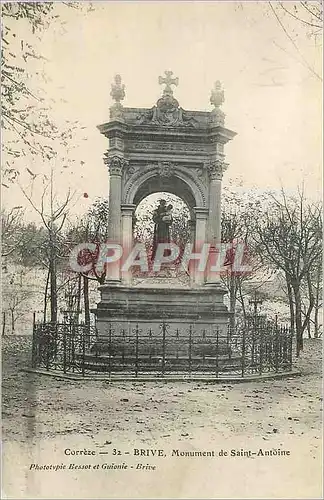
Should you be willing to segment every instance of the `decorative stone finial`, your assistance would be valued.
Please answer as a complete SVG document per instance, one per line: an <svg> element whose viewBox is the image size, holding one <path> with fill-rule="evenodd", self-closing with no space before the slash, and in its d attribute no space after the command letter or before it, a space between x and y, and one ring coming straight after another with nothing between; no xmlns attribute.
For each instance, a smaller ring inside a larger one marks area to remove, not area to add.
<svg viewBox="0 0 324 500"><path fill-rule="evenodd" d="M115 82L111 86L111 90L110 94L113 99L116 102L110 108L110 118L113 119L122 119L123 117L123 107L120 101L122 101L125 97L125 85L121 83L121 77L118 73L114 78Z"/></svg>
<svg viewBox="0 0 324 500"><path fill-rule="evenodd" d="M211 117L210 120L213 125L220 126L224 126L225 120L225 113L219 108L224 102L224 91L222 87L221 83L218 79L214 85L214 89L212 89L210 100L211 104L215 107L211 113Z"/></svg>
<svg viewBox="0 0 324 500"><path fill-rule="evenodd" d="M121 77L118 73L114 78L115 82L111 86L111 90L110 94L113 99L116 103L120 103L125 97L125 87L124 83L122 86L121 81Z"/></svg>
<svg viewBox="0 0 324 500"><path fill-rule="evenodd" d="M214 85L214 89L212 89L210 100L211 104L215 106L215 108L219 108L224 102L224 91L222 88L221 81L217 80Z"/></svg>
<svg viewBox="0 0 324 500"><path fill-rule="evenodd" d="M171 85L179 86L178 85L179 81L178 77L173 78L172 75L173 75L173 71L165 71L165 77L159 76L159 80L158 81L160 85L165 84L166 86L163 91L163 96L173 96L173 91L171 87Z"/></svg>

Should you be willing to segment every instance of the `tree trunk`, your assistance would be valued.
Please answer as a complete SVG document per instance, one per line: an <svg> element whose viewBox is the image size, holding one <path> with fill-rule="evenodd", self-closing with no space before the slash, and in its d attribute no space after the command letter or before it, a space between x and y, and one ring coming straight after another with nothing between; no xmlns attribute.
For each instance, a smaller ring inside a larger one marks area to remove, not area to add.
<svg viewBox="0 0 324 500"><path fill-rule="evenodd" d="M6 314L7 313L3 312L3 316L2 331L2 336L6 335L5 334L6 322Z"/></svg>
<svg viewBox="0 0 324 500"><path fill-rule="evenodd" d="M320 292L321 272L321 265L319 265L318 268L316 278L316 290L315 297L314 310L315 308L314 315L314 338L318 338L319 336L319 315L320 303L319 305L320 299Z"/></svg>
<svg viewBox="0 0 324 500"><path fill-rule="evenodd" d="M319 314L319 308L317 307L315 307L314 316L314 338L319 338L319 320L318 322Z"/></svg>
<svg viewBox="0 0 324 500"><path fill-rule="evenodd" d="M289 305L290 313L290 322L291 332L293 336L295 332L295 309L294 305L293 292L290 280L288 274L285 275L286 281L287 289Z"/></svg>
<svg viewBox="0 0 324 500"><path fill-rule="evenodd" d="M310 316L307 322L307 325L306 325L308 337L309 339L312 338L311 335L311 327ZM307 314L307 309L305 305L304 310L304 315L306 318Z"/></svg>
<svg viewBox="0 0 324 500"><path fill-rule="evenodd" d="M246 324L246 311L245 306L244 299L242 291L242 286L241 281L238 277L238 287L239 291L240 301L242 308L244 323L245 326Z"/></svg>
<svg viewBox="0 0 324 500"><path fill-rule="evenodd" d="M55 242L54 233L52 229L50 231L50 260L49 264L50 280L50 286L51 308L51 323L57 323L57 289L56 266L56 257Z"/></svg>
<svg viewBox="0 0 324 500"><path fill-rule="evenodd" d="M85 276L83 276L83 292L84 298L85 324L88 326L90 326L90 313L89 294L89 281L87 277Z"/></svg>
<svg viewBox="0 0 324 500"><path fill-rule="evenodd" d="M14 334L15 332L15 318L14 311L12 308L11 313L11 333Z"/></svg>
<svg viewBox="0 0 324 500"><path fill-rule="evenodd" d="M303 333L306 327L307 327L309 338L311 338L311 333L310 335L311 327L310 323L311 319L311 314L314 307L315 301L315 299L313 291L313 286L311 277L310 273L307 273L306 279L307 277L308 293L308 298L309 304L307 310L305 306L305 317L304 321L302 325L302 331Z"/></svg>
<svg viewBox="0 0 324 500"><path fill-rule="evenodd" d="M295 303L295 316L296 338L296 356L298 357L300 353L303 349L303 339L302 310L300 290L299 283L295 283L292 285L293 287Z"/></svg>

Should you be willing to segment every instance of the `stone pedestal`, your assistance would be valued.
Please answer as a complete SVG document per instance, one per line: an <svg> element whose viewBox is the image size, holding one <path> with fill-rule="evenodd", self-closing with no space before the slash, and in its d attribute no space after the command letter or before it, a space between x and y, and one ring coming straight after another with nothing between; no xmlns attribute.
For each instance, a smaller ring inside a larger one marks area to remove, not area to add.
<svg viewBox="0 0 324 500"><path fill-rule="evenodd" d="M121 286L117 287L111 287L107 285L100 286L101 299L95 311L99 337L107 337L111 325L117 336L124 330L128 335L137 323L143 333L151 329L158 329L162 321L171 324L173 329L188 330L189 325L193 325L193 331L200 335L203 329L209 329L218 328L220 337L226 337L229 314L227 309L223 302L223 297L226 292L220 287L204 287L200 289L176 289L145 287L139 288Z"/></svg>

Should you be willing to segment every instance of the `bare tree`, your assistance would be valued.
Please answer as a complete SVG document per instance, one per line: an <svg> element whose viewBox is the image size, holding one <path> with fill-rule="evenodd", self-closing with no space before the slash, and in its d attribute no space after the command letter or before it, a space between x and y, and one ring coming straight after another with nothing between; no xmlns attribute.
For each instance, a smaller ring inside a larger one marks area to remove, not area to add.
<svg viewBox="0 0 324 500"><path fill-rule="evenodd" d="M7 310L9 311L11 323L11 333L14 334L16 329L16 325L17 319L23 315L23 311L21 310L21 306L32 297L33 293L31 290L20 290L16 288L11 288L8 293L7 302Z"/></svg>
<svg viewBox="0 0 324 500"><path fill-rule="evenodd" d="M29 273L30 273L30 269L13 264L10 270L7 269L3 276L3 289L2 293L3 297L3 319L5 323L8 315L10 319L8 323L11 329L11 333L15 333L17 320L23 318L26 314L28 310L30 301L35 301L38 297L37 285L31 285ZM3 327L3 335L5 332L5 325Z"/></svg>
<svg viewBox="0 0 324 500"><path fill-rule="evenodd" d="M57 148L69 138L72 130L76 129L76 124L66 121L65 127L57 126L53 117L54 101L49 97L46 89L47 77L45 71L38 71L37 76L29 73L30 62L36 59L46 61L45 57L41 54L40 38L42 33L54 25L63 27L65 7L72 7L81 10L94 10L90 1L83 6L80 2L1 2L1 9L2 24L1 35L2 84L1 89L2 102L1 125L4 138L2 142L4 157L2 164L3 178L5 188L20 175L21 165L17 160L27 156L47 161L55 157Z"/></svg>
<svg viewBox="0 0 324 500"><path fill-rule="evenodd" d="M313 38L316 42L322 37L323 25L323 5L322 1L276 2L267 1L270 11L274 17L279 27L282 31L296 54L296 58L313 76L322 81L322 77L304 55L299 45L297 38L294 34L296 31L300 32L303 28L304 37ZM297 30L289 28L296 25Z"/></svg>
<svg viewBox="0 0 324 500"><path fill-rule="evenodd" d="M13 253L19 246L21 242L19 235L19 231L22 225L22 206L17 206L8 211L2 209L1 216L1 223L2 245L2 252L1 250L2 257L7 257Z"/></svg>
<svg viewBox="0 0 324 500"><path fill-rule="evenodd" d="M235 251L235 246L239 243L245 245L247 253L246 258L251 269L250 273L239 273L233 270L231 255L228 255L225 264L225 270L221 274L221 279L229 294L229 310L231 314L230 323L233 330L235 326L235 318L238 304L240 305L243 313L243 319L245 322L247 313L246 308L246 299L249 295L249 284L257 278L259 282L256 288L260 288L269 278L271 271L260 258L254 247L254 241L252 237L254 229L254 222L258 217L262 209L261 202L257 197L250 194L248 198L239 193L229 189L224 189L223 197L224 201L222 215L222 243L231 243L233 246L233 254Z"/></svg>
<svg viewBox="0 0 324 500"><path fill-rule="evenodd" d="M85 325L90 325L90 309L89 286L89 281L95 281L100 284L104 284L106 273L105 268L102 272L98 272L96 264L99 250L100 243L106 242L108 237L108 222L109 208L107 199L97 199L83 218L75 224L69 228L65 236L64 242L65 250L65 256L67 257L72 248L79 243L86 243L88 242L97 244L97 251L93 253L85 250L80 254L79 259L85 264L91 264L91 269L86 273L80 273L78 278L79 288L79 301L81 298L83 294L84 316Z"/></svg>
<svg viewBox="0 0 324 500"><path fill-rule="evenodd" d="M303 348L303 334L309 322L315 303L311 280L311 273L321 256L322 250L322 229L321 206L317 203L307 203L303 189L300 189L297 197L288 198L282 189L280 197L271 196L272 203L271 209L266 211L256 226L257 235L260 256L267 262L275 268L282 270L285 278L289 303L292 329L296 334L297 357ZM302 288L306 283L309 293L308 306L303 318L302 300Z"/></svg>
<svg viewBox="0 0 324 500"><path fill-rule="evenodd" d="M54 188L54 175L53 166L51 163L51 169L50 178L45 177L43 180L43 189L39 204L33 199L33 189L35 180L31 181L30 189L28 191L21 184L20 187L24 195L28 201L40 218L47 233L48 243L43 264L48 270L48 279L46 283L45 300L45 309L46 305L47 288L49 285L50 293L50 314L51 322L57 322L58 307L57 284L57 262L60 255L60 247L61 233L69 212L69 207L74 195L69 188L64 199L60 201L58 198Z"/></svg>

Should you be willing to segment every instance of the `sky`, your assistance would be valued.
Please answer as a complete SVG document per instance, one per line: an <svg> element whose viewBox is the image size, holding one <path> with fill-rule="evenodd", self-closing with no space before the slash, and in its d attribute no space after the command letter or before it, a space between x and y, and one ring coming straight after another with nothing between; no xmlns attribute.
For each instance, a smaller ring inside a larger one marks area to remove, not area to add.
<svg viewBox="0 0 324 500"><path fill-rule="evenodd" d="M317 197L321 191L322 139L322 84L300 60L300 52L311 67L321 72L321 46L306 36L305 27L288 16L281 18L298 44L299 53L283 31L266 2L94 2L94 9L87 13L58 4L57 8L64 23L54 23L43 34L38 48L47 61L33 63L28 70L37 72L41 64L47 76L46 95L59 101L53 111L55 118L63 123L65 119L77 120L82 127L82 138L75 145L75 166L65 170L55 164L55 181L58 192L62 193L70 186L77 191L73 210L81 213L87 209L96 197L108 196L108 173L102 159L108 140L101 135L95 126L109 120L110 88L115 74L119 73L126 87L126 97L123 104L130 107L153 107L163 90L158 83L158 77L170 68L179 79L179 84L174 93L182 108L196 110L213 110L209 102L211 90L216 80L223 82L225 93L223 109L226 115L226 126L239 134L226 147L228 170L224 176L224 184L241 182L244 190L255 189L260 191L282 187L292 192L304 181L308 195ZM26 203L17 185L4 192L4 206ZM24 186L30 181L28 174L22 173L20 181ZM37 172L43 168L35 161L29 165ZM88 193L88 198L83 197L84 192Z"/></svg>

